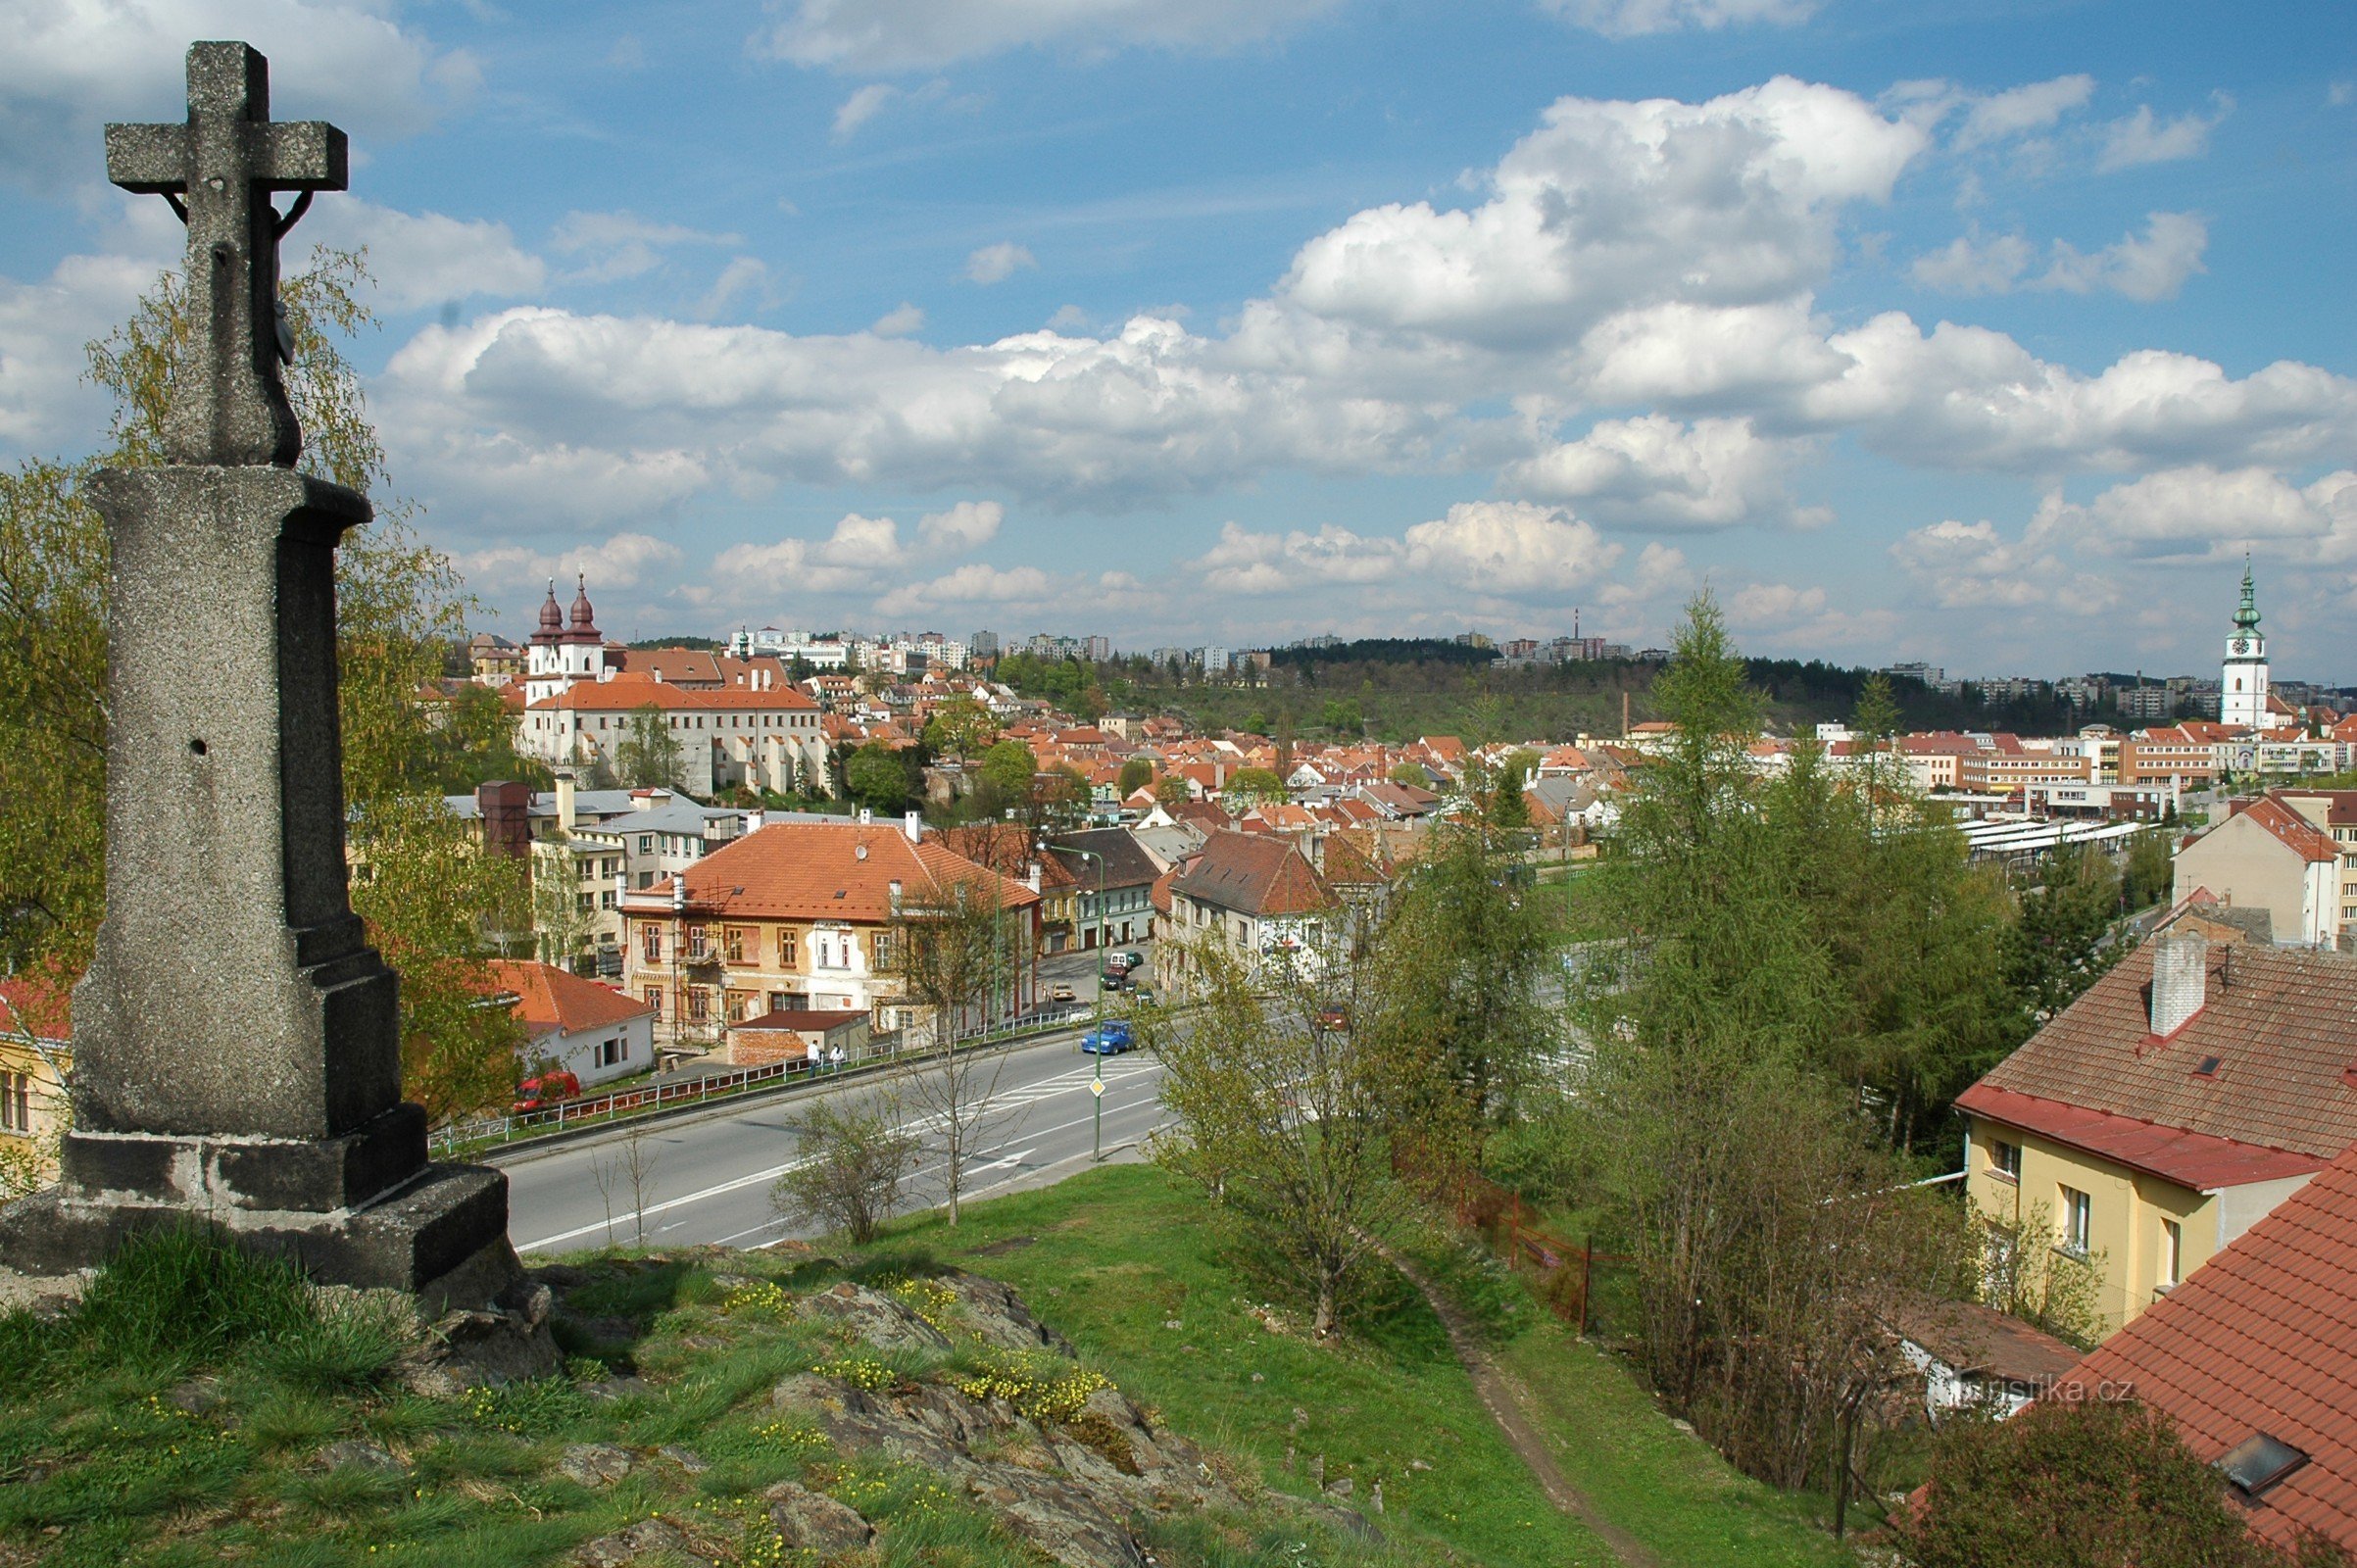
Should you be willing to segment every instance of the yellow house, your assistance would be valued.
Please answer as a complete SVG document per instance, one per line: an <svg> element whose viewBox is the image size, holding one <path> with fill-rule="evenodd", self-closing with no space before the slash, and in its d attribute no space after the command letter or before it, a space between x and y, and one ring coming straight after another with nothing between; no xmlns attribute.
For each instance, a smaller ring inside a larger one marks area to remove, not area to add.
<svg viewBox="0 0 2357 1568"><path fill-rule="evenodd" d="M2019 1220L2045 1212L2057 1250L2096 1261L2105 1333L2121 1328L2286 1199L2357 1140L2357 959L2329 953L2212 943L2198 930L2177 929L2144 944L1956 1102L1967 1118L1966 1182L1970 1200L1986 1213Z"/></svg>
<svg viewBox="0 0 2357 1568"><path fill-rule="evenodd" d="M72 1066L69 1012L65 991L35 979L19 976L0 982L0 1199L54 1180L57 1146L66 1122L65 1083Z"/></svg>

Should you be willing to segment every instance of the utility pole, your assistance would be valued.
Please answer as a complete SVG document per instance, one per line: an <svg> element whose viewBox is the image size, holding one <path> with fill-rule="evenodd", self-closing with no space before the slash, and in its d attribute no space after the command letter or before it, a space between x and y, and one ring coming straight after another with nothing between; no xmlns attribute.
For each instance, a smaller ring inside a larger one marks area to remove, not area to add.
<svg viewBox="0 0 2357 1568"><path fill-rule="evenodd" d="M1105 1006L1102 952L1105 945L1106 861L1100 853L1073 846L1059 846L1067 851L1094 860L1098 869L1099 899L1096 923L1100 956L1100 974L1095 990L1095 1034L1097 1046L1091 1089L1093 1101L1093 1161L1102 1161L1102 1105L1105 1089L1102 1069L1105 1046Z"/></svg>

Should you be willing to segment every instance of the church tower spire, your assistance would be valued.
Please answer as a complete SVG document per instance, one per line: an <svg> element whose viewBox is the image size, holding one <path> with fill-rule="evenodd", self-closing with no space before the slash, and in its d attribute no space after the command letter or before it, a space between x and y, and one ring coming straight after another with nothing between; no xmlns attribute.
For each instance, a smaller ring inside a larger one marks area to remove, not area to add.
<svg viewBox="0 0 2357 1568"><path fill-rule="evenodd" d="M2247 556L2238 606L2234 614L2220 683L2220 722L2229 726L2250 730L2262 727L2267 723L2270 675L2264 635L2260 629L2261 616L2255 603L2254 580Z"/></svg>

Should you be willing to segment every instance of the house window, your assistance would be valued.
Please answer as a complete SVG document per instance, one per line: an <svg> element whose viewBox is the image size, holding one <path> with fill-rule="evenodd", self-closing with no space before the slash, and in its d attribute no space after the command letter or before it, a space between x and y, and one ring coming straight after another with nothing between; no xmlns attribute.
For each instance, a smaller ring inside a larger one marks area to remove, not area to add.
<svg viewBox="0 0 2357 1568"><path fill-rule="evenodd" d="M876 932L871 939L871 952L873 967L880 971L888 968L891 962L892 947L892 940L890 932Z"/></svg>
<svg viewBox="0 0 2357 1568"><path fill-rule="evenodd" d="M2060 1244L2064 1250L2078 1256L2085 1257L2090 1252L2091 1221L2091 1200L2088 1195L2067 1186L2060 1186L2061 1210L2060 1219L2061 1231Z"/></svg>
<svg viewBox="0 0 2357 1568"><path fill-rule="evenodd" d="M2000 1179L2018 1182L2021 1174L2021 1148L2016 1144L2000 1140L1991 1142L1989 1157L1990 1173Z"/></svg>
<svg viewBox="0 0 2357 1568"><path fill-rule="evenodd" d="M654 835L650 834L640 834L639 838L638 849L641 854L651 853L653 849Z"/></svg>
<svg viewBox="0 0 2357 1568"><path fill-rule="evenodd" d="M688 957L690 961L701 961L709 956L708 935L705 927L698 925L689 927L687 931Z"/></svg>
<svg viewBox="0 0 2357 1568"><path fill-rule="evenodd" d="M601 1043L599 1050L599 1066L606 1067L617 1065L627 1060L628 1053L626 1041L618 1037L609 1039Z"/></svg>
<svg viewBox="0 0 2357 1568"><path fill-rule="evenodd" d="M759 928L737 926L723 927L723 950L725 961L731 964L743 964L757 960L759 942Z"/></svg>
<svg viewBox="0 0 2357 1568"><path fill-rule="evenodd" d="M661 962L663 956L662 927L651 920L640 927L641 950L642 960L651 963Z"/></svg>
<svg viewBox="0 0 2357 1568"><path fill-rule="evenodd" d="M30 1132L29 1117L30 1102L29 1091L30 1079L27 1073L0 1072L0 1130L22 1134Z"/></svg>
<svg viewBox="0 0 2357 1568"><path fill-rule="evenodd" d="M740 990L730 990L725 993L724 1004L726 1020L731 1023L741 1022L757 1013L758 993Z"/></svg>
<svg viewBox="0 0 2357 1568"><path fill-rule="evenodd" d="M778 930L777 939L778 963L780 967L790 969L799 965L798 933L789 927Z"/></svg>
<svg viewBox="0 0 2357 1568"><path fill-rule="evenodd" d="M662 1019L663 1008L663 989L658 985L649 985L643 988L642 995L643 1001L653 1011L658 1020Z"/></svg>
<svg viewBox="0 0 2357 1568"><path fill-rule="evenodd" d="M2158 1281L2163 1290L2174 1286L2182 1280L2182 1229L2179 1222L2163 1218L2161 1222L2161 1244Z"/></svg>
<svg viewBox="0 0 2357 1568"><path fill-rule="evenodd" d="M687 1020L691 1023L702 1023L710 1020L711 1008L711 991L704 987L690 987L686 994L686 1004Z"/></svg>

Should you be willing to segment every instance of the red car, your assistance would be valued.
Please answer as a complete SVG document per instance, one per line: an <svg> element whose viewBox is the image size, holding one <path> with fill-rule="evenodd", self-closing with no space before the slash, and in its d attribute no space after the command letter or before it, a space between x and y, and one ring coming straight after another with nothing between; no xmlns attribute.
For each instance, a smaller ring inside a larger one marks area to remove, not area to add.
<svg viewBox="0 0 2357 1568"><path fill-rule="evenodd" d="M516 1114L544 1108L579 1096L581 1091L577 1077L571 1072L559 1070L528 1079L519 1084L516 1099L512 1108Z"/></svg>

